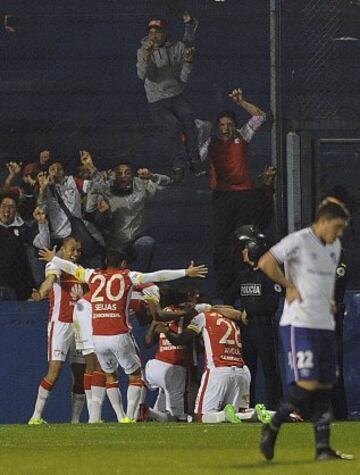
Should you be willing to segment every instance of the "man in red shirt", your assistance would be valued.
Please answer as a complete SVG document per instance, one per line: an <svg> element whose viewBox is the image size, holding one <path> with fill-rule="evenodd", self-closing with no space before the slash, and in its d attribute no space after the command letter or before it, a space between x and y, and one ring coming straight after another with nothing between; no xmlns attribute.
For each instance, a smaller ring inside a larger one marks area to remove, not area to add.
<svg viewBox="0 0 360 475"><path fill-rule="evenodd" d="M218 114L216 123L218 132L202 145L200 153L202 160L207 156L210 161L213 216L214 230L214 264L216 275L218 291L218 296L222 298L224 292L231 283L232 257L232 241L236 228L245 224L252 224L256 222L256 202L258 198L258 190L254 189L248 162L248 144L252 139L257 131L266 119L266 114L258 107L244 100L242 90L234 89L230 95L233 101L251 115L250 120L240 128L237 128L236 115L231 111L224 111ZM267 172L274 171L270 168Z"/></svg>

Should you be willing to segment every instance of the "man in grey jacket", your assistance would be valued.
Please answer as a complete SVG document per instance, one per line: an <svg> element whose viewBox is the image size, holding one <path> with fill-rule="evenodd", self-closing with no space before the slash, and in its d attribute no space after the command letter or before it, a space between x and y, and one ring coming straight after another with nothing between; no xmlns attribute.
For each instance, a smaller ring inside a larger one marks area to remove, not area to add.
<svg viewBox="0 0 360 475"><path fill-rule="evenodd" d="M197 138L197 131L191 106L184 96L185 88L191 74L194 52L194 48L188 47L194 40L198 22L186 12L183 16L185 30L183 41L174 41L169 37L166 20L153 19L148 23L149 31L148 35L142 40L142 44L137 53L137 75L143 81L152 119L154 123L164 128L169 139L170 153L173 163L174 181L181 181L184 176L184 161L186 157L190 160L190 169L196 176L202 173L202 167L199 157Z"/></svg>
<svg viewBox="0 0 360 475"><path fill-rule="evenodd" d="M146 234L145 223L145 206L147 199L166 186L171 183L171 179L164 175L154 174L147 169L138 169L138 176L134 176L132 167L129 162L121 162L114 169L115 177L113 182L103 182L102 189L98 188L96 192L89 193L86 208L87 213L95 213L99 221L93 220L102 230L105 240L107 250L121 251L136 259L136 269L143 272L149 271L153 255L155 243L154 238Z"/></svg>

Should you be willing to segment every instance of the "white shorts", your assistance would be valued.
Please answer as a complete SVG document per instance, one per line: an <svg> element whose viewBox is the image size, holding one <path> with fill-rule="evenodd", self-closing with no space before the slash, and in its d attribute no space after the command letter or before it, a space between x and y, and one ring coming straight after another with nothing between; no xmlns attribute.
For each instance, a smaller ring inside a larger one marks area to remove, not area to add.
<svg viewBox="0 0 360 475"><path fill-rule="evenodd" d="M186 368L182 366L170 364L156 359L152 359L147 362L145 368L145 381L148 387L153 390L159 388L159 394L156 402L154 408L163 412L165 410L174 416L179 417L184 415L184 396L186 385Z"/></svg>
<svg viewBox="0 0 360 475"><path fill-rule="evenodd" d="M199 415L220 411L224 408L226 404L233 404L237 410L241 408L245 409L249 407L249 399L251 376L248 367L244 366L243 368L233 367L225 367L208 369L203 373L199 390L196 401L195 409L195 413Z"/></svg>
<svg viewBox="0 0 360 475"><path fill-rule="evenodd" d="M81 352L85 356L95 352L94 341L93 343L92 314L92 307L91 303L84 299L79 299L74 308L73 318L74 322L75 336L76 349Z"/></svg>
<svg viewBox="0 0 360 475"><path fill-rule="evenodd" d="M49 322L48 327L48 361L63 361L64 363L69 353L69 362L74 363L85 364L82 353L76 350L74 324L56 321L53 322Z"/></svg>
<svg viewBox="0 0 360 475"><path fill-rule="evenodd" d="M102 370L106 373L112 373L116 371L119 365L123 369L126 374L132 374L142 366L134 341L130 333L125 333L125 334L105 336L103 335L93 335L93 340L96 354Z"/></svg>

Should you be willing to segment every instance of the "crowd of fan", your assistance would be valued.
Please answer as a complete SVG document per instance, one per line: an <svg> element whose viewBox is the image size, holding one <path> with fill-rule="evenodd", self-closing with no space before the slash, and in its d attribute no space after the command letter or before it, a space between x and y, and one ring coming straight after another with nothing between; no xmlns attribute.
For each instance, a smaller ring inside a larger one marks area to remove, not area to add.
<svg viewBox="0 0 360 475"><path fill-rule="evenodd" d="M234 89L229 95L231 100L250 114L251 119L239 129L233 111L223 111L218 114L215 128L208 122L197 120L185 95L185 88L191 75L195 51L193 46L199 24L187 11L183 15L185 30L183 41L175 41L170 38L165 20L152 19L148 25L149 31L137 53L137 76L143 81L152 119L160 126L171 147L168 151L172 169L172 177L157 174L145 168L136 171L128 161L118 162L111 171L98 171L89 151L81 151L77 175L68 175L62 163L54 161L49 150L42 150L38 160L32 163L7 162L8 175L2 185L2 196L0 208L0 234L1 244L0 299L29 299L33 287L38 288L44 278L44 265L38 259L38 248L58 245L70 234L82 242L82 265L100 268L104 263L104 249L111 249L127 253L135 269L146 272L150 269L154 250L155 239L148 235L145 228L144 211L147 198L172 183L179 183L184 179L186 163L196 177L206 173L206 160L210 165L213 215L214 259L218 297L222 298L231 278L233 253L232 241L237 227L252 223L264 229L271 219L273 181L276 171L268 166L260 179L253 183L247 158L247 145L266 118L265 113L258 107L246 101L240 89Z"/></svg>

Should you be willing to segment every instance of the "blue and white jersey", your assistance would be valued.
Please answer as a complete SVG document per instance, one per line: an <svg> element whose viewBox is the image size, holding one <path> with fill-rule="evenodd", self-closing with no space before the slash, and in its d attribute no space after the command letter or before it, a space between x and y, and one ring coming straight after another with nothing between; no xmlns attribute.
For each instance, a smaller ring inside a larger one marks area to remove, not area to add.
<svg viewBox="0 0 360 475"><path fill-rule="evenodd" d="M330 330L334 330L335 324L334 316L331 311L331 302L334 297L334 292L336 271L340 256L341 245L338 239L333 244L324 244L309 227L288 235L270 249L271 253L280 264L284 264L286 278L292 282L301 294L302 301L293 301L290 305L285 302L283 313L280 322L280 326L292 325L297 327Z"/></svg>

